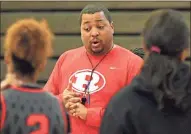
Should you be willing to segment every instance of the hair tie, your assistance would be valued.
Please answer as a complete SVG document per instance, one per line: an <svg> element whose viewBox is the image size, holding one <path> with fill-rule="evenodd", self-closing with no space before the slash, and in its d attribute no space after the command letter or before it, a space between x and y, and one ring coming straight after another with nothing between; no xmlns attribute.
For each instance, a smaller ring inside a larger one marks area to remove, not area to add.
<svg viewBox="0 0 191 134"><path fill-rule="evenodd" d="M158 46L153 45L151 48L151 52L155 52L160 54L161 50Z"/></svg>

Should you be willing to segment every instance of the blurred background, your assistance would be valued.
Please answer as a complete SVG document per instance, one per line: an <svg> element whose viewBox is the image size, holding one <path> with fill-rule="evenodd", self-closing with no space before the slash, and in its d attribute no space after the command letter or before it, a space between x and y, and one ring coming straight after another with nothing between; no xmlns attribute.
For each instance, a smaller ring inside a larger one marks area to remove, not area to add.
<svg viewBox="0 0 191 134"><path fill-rule="evenodd" d="M40 76L38 82L39 84L44 85L49 77L50 74L59 56L64 52L70 49L78 47L82 45L80 37L80 27L78 19L81 11L85 5L93 3L98 3L103 5L107 7L111 13L115 28L114 42L117 44L129 49L140 47L142 42L140 35L142 29L145 21L149 15L152 10L159 9L169 8L178 10L182 12L190 29L190 16L191 4L189 1L175 2L153 2L135 2L127 1L119 2L115 1L109 2L110 1L105 2L75 1L59 1L33 2L29 1L23 2L5 2L1 2L1 11L0 40L1 44L0 59L1 74L0 79L2 80L5 76L6 72L6 68L5 64L3 60L3 42L5 33L8 27L17 20L24 18L35 18L39 20L43 18L47 20L51 29L55 33L55 38L53 46L54 50L54 55L49 59L48 64L44 72Z"/></svg>

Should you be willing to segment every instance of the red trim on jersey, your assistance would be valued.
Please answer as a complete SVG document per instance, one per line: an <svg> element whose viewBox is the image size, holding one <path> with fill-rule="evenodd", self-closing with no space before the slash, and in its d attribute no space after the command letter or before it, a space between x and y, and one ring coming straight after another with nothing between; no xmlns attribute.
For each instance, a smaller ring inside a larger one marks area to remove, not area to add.
<svg viewBox="0 0 191 134"><path fill-rule="evenodd" d="M6 116L6 105L5 100L3 95L1 93L1 99L0 97L1 101L1 116L0 120L1 118L0 123L0 130L3 129L4 124Z"/></svg>
<svg viewBox="0 0 191 134"><path fill-rule="evenodd" d="M67 124L70 122L67 122L67 118L66 115L67 117L66 112L64 109L64 107L62 101L57 98L58 101L60 105L61 111L63 117L64 125L64 132L67 134L69 130L66 129L68 129L68 125L69 125L71 124Z"/></svg>
<svg viewBox="0 0 191 134"><path fill-rule="evenodd" d="M14 90L23 91L21 92L26 92L35 93L46 92L45 89L44 91L42 87L42 89L40 88L28 88L20 87L12 85L10 88Z"/></svg>

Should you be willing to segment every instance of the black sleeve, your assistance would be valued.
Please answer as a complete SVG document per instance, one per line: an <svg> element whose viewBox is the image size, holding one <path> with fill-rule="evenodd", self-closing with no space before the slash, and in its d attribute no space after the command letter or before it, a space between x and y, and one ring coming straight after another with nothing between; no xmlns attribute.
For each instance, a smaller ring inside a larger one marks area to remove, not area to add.
<svg viewBox="0 0 191 134"><path fill-rule="evenodd" d="M130 121L131 116L130 111L131 111L130 102L129 104L126 95L125 97L122 91L121 93L120 93L113 97L108 105L104 114L100 128L100 134L135 134L132 123L131 119Z"/></svg>
<svg viewBox="0 0 191 134"><path fill-rule="evenodd" d="M115 118L112 114L112 112L106 111L103 118L100 129L100 134L131 134L129 133L125 133L125 129L124 131L123 127L117 119L115 119Z"/></svg>

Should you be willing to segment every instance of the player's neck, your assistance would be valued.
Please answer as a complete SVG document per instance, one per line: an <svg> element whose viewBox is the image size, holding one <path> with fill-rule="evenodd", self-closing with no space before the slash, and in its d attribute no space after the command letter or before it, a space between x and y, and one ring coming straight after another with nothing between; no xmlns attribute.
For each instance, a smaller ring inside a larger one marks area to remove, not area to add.
<svg viewBox="0 0 191 134"><path fill-rule="evenodd" d="M22 75L18 73L14 73L16 77L16 80L18 80L22 82L22 84L31 83L36 83L36 77L35 76L23 75Z"/></svg>

